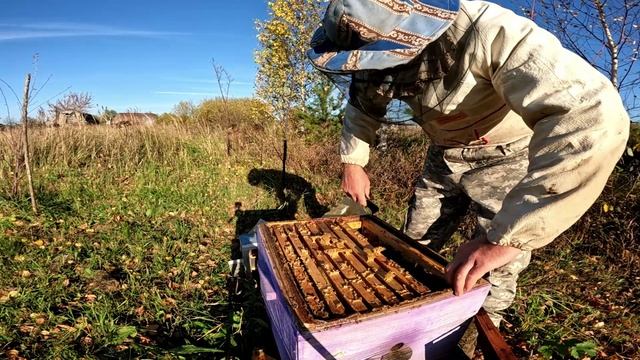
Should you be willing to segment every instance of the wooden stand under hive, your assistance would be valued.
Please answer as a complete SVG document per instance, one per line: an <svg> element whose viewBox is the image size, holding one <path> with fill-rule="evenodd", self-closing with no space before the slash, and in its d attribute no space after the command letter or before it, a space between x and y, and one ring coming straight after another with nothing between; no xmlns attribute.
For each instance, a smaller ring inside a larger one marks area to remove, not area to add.
<svg viewBox="0 0 640 360"><path fill-rule="evenodd" d="M413 241L377 218L369 216L266 223L261 225L258 232L258 263L261 291L265 301L280 355L284 359L441 359L449 358L470 319L479 309L489 290L489 284L483 280L462 296L455 296L443 278L444 262L437 254Z"/></svg>

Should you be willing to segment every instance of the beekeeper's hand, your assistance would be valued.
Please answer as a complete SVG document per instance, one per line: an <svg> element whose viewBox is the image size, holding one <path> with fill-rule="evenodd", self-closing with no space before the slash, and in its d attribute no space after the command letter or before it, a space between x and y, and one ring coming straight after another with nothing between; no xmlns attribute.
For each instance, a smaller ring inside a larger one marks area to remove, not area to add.
<svg viewBox="0 0 640 360"><path fill-rule="evenodd" d="M518 248L507 246L496 245L489 242L483 238L478 238L465 243L460 246L453 261L447 266L445 275L449 283L452 285L455 295L461 295L470 290L480 278L489 272L510 262L516 258L522 251Z"/></svg>
<svg viewBox="0 0 640 360"><path fill-rule="evenodd" d="M342 182L342 190L355 201L363 206L367 206L367 200L370 196L370 181L368 176L361 166L353 164L344 164Z"/></svg>

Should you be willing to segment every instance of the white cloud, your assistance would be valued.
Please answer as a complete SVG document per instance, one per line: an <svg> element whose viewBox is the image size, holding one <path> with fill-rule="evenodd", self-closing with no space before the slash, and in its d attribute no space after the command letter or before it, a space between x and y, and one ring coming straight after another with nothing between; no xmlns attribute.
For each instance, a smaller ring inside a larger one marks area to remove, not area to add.
<svg viewBox="0 0 640 360"><path fill-rule="evenodd" d="M83 37L137 37L160 38L174 36L189 35L186 33L161 31L139 30L91 24L77 23L44 23L16 24L0 23L0 41L22 40L44 38Z"/></svg>

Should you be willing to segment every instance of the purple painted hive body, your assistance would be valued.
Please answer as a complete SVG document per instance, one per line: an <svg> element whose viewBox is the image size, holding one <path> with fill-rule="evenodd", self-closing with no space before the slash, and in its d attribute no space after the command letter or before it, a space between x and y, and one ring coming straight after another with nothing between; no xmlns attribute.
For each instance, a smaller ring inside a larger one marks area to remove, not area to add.
<svg viewBox="0 0 640 360"><path fill-rule="evenodd" d="M489 284L483 280L463 296L454 296L442 280L443 260L429 250L414 243L396 230L375 217L345 217L330 219L320 219L309 222L291 222L269 223L261 225L258 234L258 267L261 291L281 358L287 359L449 359L471 318L476 314L489 291ZM401 288L393 288L394 278L379 272L372 275L370 269L355 275L343 270L347 267L358 268L359 264L366 265L366 254L373 254L384 254L388 259L368 260L367 264L388 270L395 266L406 270L399 270L396 277L404 285L405 278L414 277L424 284L427 291L414 290L411 296ZM367 299L366 290L354 285L354 295L363 294L362 301L350 301L339 288L342 279L355 284L361 279L365 285L380 284L380 288L373 292L376 298ZM340 237L348 239L345 249L359 241L369 240L372 245L364 250L354 248L356 257L351 257L352 264L345 260L350 256L338 255L332 246L340 247ZM330 282L344 308L332 302L322 281ZM393 304L384 304L384 286L388 286L394 296ZM314 233L314 229L334 230L330 235ZM285 248L283 240L291 238L293 247ZM318 267L304 260L311 255ZM321 254L316 256L313 251L329 253L333 258ZM306 278L312 286L306 288L302 284ZM315 304L315 294L321 300ZM330 266L335 266L336 271L331 271ZM342 309L343 313L335 314Z"/></svg>

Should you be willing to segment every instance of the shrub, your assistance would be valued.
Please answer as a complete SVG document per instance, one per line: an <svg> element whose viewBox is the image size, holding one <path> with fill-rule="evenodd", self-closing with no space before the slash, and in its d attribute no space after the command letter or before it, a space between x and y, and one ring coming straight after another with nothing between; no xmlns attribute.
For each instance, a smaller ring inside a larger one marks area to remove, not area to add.
<svg viewBox="0 0 640 360"><path fill-rule="evenodd" d="M229 99L225 102L220 98L205 100L194 109L193 118L199 122L203 122L226 128L238 128L246 126L250 128L262 128L268 124L273 123L274 119L268 112L266 105L258 100L246 98L236 99Z"/></svg>

